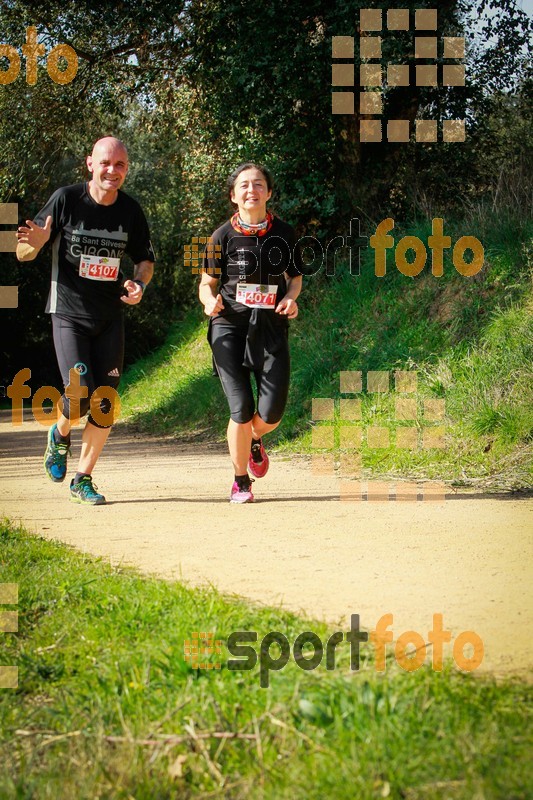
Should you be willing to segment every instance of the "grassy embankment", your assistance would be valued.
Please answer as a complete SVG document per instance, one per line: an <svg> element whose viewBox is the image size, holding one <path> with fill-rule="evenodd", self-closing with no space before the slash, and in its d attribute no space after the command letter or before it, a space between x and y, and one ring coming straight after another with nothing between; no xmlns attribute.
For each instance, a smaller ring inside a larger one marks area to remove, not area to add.
<svg viewBox="0 0 533 800"><path fill-rule="evenodd" d="M363 435L362 455L365 474L411 478L438 478L454 484L491 488L521 488L532 485L533 439L533 294L531 282L533 224L487 218L445 230L455 240L474 231L485 247L485 264L479 275L466 279L452 266L450 250L446 254L443 278L435 278L430 271L430 256L423 272L415 278L404 277L396 268L392 251L388 251L388 271L384 278L374 277L373 250L362 250L361 276L350 276L346 267L339 268L334 278L322 274L305 279L299 320L292 324L291 339L293 369L290 398L283 424L269 439L287 452L314 453L312 439L312 398L340 398L339 372L352 370L375 371L413 370L418 374L417 421L395 422L394 394L362 393L362 423L390 428L390 446L382 449L368 448ZM211 358L205 338L207 322L197 307L170 330L167 342L160 350L130 368L123 383L123 416L147 433L167 433L193 441L203 438L223 440L227 416L226 403L217 380L211 376ZM445 426L445 449L423 449L421 429L427 424ZM396 448L395 428L414 425L419 429L418 450ZM422 401L429 398L445 399L445 421L425 421ZM396 242L404 234L416 235L425 243L431 231L428 225L394 232ZM334 452L340 456L339 407L336 403Z"/></svg>
<svg viewBox="0 0 533 800"><path fill-rule="evenodd" d="M390 659L385 673L378 674L372 666L373 646L362 643L360 671L351 671L348 643L337 646L337 669L327 672L323 663L314 671L303 672L291 658L284 670L271 673L269 689L259 687L259 669L232 672L226 667L229 654L223 645L220 670L195 670L184 660L183 645L194 631L209 632L224 643L232 630L257 630L259 643L267 631L280 630L292 644L299 633L313 629L324 643L332 631L277 610L254 607L224 598L212 590L194 590L113 567L61 545L28 534L0 522L0 581L19 584L19 633L5 633L0 639L0 664L19 665L19 688L0 690L0 797L46 800L213 798L317 798L403 798L407 800L469 800L473 798L526 800L533 780L527 724L528 685L451 671L433 672L429 664L412 673L403 672Z"/></svg>

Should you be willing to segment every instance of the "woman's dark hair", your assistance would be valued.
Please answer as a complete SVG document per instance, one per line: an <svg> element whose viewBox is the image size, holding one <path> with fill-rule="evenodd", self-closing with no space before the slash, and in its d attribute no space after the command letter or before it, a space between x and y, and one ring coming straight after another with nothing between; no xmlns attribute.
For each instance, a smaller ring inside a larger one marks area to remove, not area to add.
<svg viewBox="0 0 533 800"><path fill-rule="evenodd" d="M262 173L266 181L268 190L272 192L273 186L273 180L271 174L263 165L252 162L245 162L237 167L230 175L227 181L227 188L228 196L231 202L231 195L238 177L243 171L254 168Z"/></svg>

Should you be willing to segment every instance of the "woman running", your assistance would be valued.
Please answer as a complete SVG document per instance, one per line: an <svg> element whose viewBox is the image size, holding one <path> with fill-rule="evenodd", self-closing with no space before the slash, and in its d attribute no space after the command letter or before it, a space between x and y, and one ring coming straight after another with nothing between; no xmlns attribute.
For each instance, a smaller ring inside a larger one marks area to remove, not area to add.
<svg viewBox="0 0 533 800"><path fill-rule="evenodd" d="M209 318L208 337L214 360L230 409L227 439L235 475L230 497L232 503L254 502L248 469L256 479L263 477L268 470L269 460L261 439L278 426L284 412L288 394L290 370L288 339L288 320L298 316L297 298L301 290L303 265L293 229L266 209L266 205L272 194L273 183L269 172L262 166L248 162L239 166L228 179L229 199L239 210L212 234L205 253L199 297ZM257 406L250 379L253 371L257 388Z"/></svg>

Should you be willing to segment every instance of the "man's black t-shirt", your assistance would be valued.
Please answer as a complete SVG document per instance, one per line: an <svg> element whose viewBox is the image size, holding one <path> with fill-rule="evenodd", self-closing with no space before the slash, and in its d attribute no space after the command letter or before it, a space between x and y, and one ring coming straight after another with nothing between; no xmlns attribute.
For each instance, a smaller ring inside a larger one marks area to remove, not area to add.
<svg viewBox="0 0 533 800"><path fill-rule="evenodd" d="M281 301L287 290L284 272L293 277L303 274L304 268L299 248L296 244L296 236L292 227L275 216L271 228L262 236L248 235L240 233L233 228L230 220L216 230L210 238L210 251L214 255L204 255L203 268L210 271L213 276L220 275L220 291L224 304L224 310L215 318L232 317L236 314L250 316L251 310L236 299L237 287L239 283L262 285L273 285L277 286L276 305ZM286 324L286 317L280 318ZM217 256L215 248L220 248ZM220 273L212 272L219 269Z"/></svg>
<svg viewBox="0 0 533 800"><path fill-rule="evenodd" d="M39 212L34 221L43 227L48 215L52 216L52 270L51 287L46 308L46 313L57 313L69 316L98 319L112 319L120 317L124 305L120 300L124 277L120 267L122 256L127 253L135 264L144 260L155 261L146 219L139 203L119 189L116 201L111 205L98 204L90 195L87 182L58 189Z"/></svg>

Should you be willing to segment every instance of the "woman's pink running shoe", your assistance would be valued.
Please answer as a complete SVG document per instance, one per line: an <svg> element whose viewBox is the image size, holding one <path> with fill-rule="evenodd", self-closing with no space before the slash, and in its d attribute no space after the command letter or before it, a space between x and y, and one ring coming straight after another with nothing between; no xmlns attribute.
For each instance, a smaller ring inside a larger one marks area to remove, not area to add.
<svg viewBox="0 0 533 800"><path fill-rule="evenodd" d="M253 494L251 490L251 482L248 486L248 488L240 487L236 480L234 482L231 489L230 502L242 504L240 503L254 502L254 498Z"/></svg>
<svg viewBox="0 0 533 800"><path fill-rule="evenodd" d="M269 467L269 458L262 444L261 440L257 443L252 445L248 465L250 472L257 478L261 478L265 476Z"/></svg>

